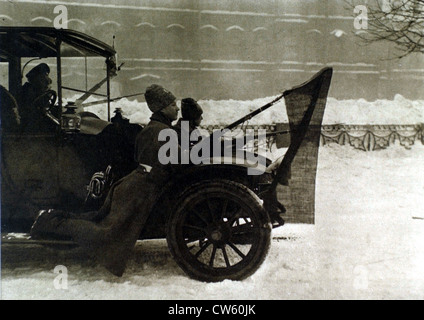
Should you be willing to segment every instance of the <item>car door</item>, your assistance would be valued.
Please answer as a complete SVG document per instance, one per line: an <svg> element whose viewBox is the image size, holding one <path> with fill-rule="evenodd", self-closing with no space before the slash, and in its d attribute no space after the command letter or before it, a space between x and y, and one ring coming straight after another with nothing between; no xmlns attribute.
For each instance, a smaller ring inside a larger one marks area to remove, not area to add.
<svg viewBox="0 0 424 320"><path fill-rule="evenodd" d="M59 182L58 175L59 171L58 162L58 150L59 142L56 133L18 133L3 134L1 143L2 167L2 172L1 176L2 180L2 226L4 227L25 224L24 220L32 220L36 216L39 209L54 207L58 203Z"/></svg>

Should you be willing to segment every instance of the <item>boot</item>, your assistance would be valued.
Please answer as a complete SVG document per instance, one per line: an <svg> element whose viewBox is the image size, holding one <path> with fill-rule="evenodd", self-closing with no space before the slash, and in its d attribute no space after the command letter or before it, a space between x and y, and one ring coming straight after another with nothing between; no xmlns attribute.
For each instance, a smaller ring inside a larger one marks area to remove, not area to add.
<svg viewBox="0 0 424 320"><path fill-rule="evenodd" d="M48 210L41 210L38 215L34 223L31 228L30 233L31 239L37 240L46 239L58 239L58 237L55 233L60 225L65 219L69 218L69 214L67 212L59 210L50 209Z"/></svg>

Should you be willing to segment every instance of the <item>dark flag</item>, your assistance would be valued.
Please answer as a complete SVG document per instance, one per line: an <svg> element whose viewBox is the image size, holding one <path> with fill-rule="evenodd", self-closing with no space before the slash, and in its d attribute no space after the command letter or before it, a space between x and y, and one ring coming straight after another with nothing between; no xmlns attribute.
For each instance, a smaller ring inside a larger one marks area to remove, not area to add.
<svg viewBox="0 0 424 320"><path fill-rule="evenodd" d="M290 90L285 93L285 103L289 120L290 134L290 144L280 166L277 171L276 181L274 181L274 187L279 187L279 201L284 204L287 211L285 217L286 222L314 223L315 205L315 187L321 126L328 93L333 71L332 68L324 68L308 81Z"/></svg>

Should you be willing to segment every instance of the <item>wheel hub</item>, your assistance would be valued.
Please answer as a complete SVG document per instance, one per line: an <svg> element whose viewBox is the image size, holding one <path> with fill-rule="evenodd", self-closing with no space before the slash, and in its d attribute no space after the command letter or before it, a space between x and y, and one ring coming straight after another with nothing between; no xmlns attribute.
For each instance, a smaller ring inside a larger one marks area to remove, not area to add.
<svg viewBox="0 0 424 320"><path fill-rule="evenodd" d="M211 239L215 241L217 241L221 240L223 235L222 234L219 230L216 230L212 231L211 235Z"/></svg>
<svg viewBox="0 0 424 320"><path fill-rule="evenodd" d="M220 247L221 246L225 244L230 240L231 234L231 229L224 223L216 223L218 224L213 224L208 227L208 239L214 244Z"/></svg>

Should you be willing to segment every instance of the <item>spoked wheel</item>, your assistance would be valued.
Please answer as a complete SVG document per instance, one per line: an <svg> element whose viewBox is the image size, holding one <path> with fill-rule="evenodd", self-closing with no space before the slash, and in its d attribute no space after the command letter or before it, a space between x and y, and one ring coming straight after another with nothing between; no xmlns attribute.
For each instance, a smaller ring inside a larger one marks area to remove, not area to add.
<svg viewBox="0 0 424 320"><path fill-rule="evenodd" d="M260 199L248 188L241 184L225 180L212 180L195 185L184 192L180 202L170 217L168 226L167 241L171 252L178 265L191 277L203 281L214 282L226 279L237 280L242 280L254 273L264 261L270 245L271 227L269 216L263 208Z"/></svg>

